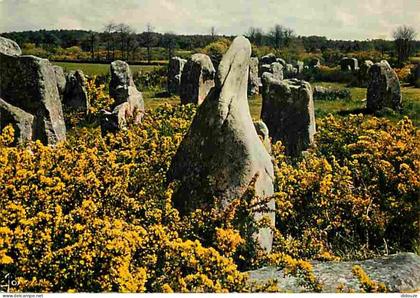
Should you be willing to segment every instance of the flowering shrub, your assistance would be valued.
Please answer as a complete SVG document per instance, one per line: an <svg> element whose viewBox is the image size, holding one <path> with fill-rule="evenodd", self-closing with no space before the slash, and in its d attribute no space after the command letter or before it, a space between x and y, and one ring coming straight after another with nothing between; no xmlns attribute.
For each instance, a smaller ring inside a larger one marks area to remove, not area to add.
<svg viewBox="0 0 420 298"><path fill-rule="evenodd" d="M361 266L357 265L354 265L352 269L352 273L356 276L360 284L360 288L365 292L372 293L378 292L382 292L382 293L387 291L386 287L383 283L379 283L371 280L369 276L366 273Z"/></svg>
<svg viewBox="0 0 420 298"><path fill-rule="evenodd" d="M98 122L99 124L100 111L103 109L110 109L110 107L114 102L114 101L105 90L106 89L105 84L101 83L102 78L95 76L92 77L87 79L86 89L88 97L89 107L87 113L83 111L79 111L72 109L65 109L64 114L67 126L69 128L77 126L86 126L93 123Z"/></svg>
<svg viewBox="0 0 420 298"><path fill-rule="evenodd" d="M167 70L164 66L160 68L156 68L149 72L141 73L143 72L137 72L133 74L133 79L138 89L144 91L154 91L165 90L166 86L167 74Z"/></svg>
<svg viewBox="0 0 420 298"><path fill-rule="evenodd" d="M414 65L412 64L408 64L401 68L395 68L395 71L397 75L399 80L402 82L408 83L411 81L412 77L412 69L414 69Z"/></svg>
<svg viewBox="0 0 420 298"><path fill-rule="evenodd" d="M293 255L309 258L320 258L325 252L346 257L363 257L380 252L395 252L399 250L411 250L412 239L416 239L418 230L418 194L420 187L420 157L418 131L407 118L402 120L396 125L385 119L369 118L361 115L338 119L330 116L318 122L317 146L302 160L294 164L287 161L278 143L273 149L277 166L277 226L279 233L276 245L278 250L287 251Z"/></svg>
<svg viewBox="0 0 420 298"><path fill-rule="evenodd" d="M274 234L273 252L269 256L255 245L254 232L260 227L269 225L265 219L254 223L253 214L258 206L253 180L243 197L232 201L222 212L215 197L215 208L196 211L182 218L172 206L172 194L177 184L166 184L166 171L195 113L192 105L176 106L165 105L145 114L142 124L103 137L94 125L72 128L66 142L51 148L35 141L26 147L12 147L14 128L7 126L0 136L0 274L9 273L20 283L14 291L49 292L98 292L107 291L130 292L218 292L259 290L278 291L273 283L256 288L249 287L244 270L268 264L273 264L300 278L301 284L313 291L320 291L322 286L313 274L311 264L304 259L335 260L341 257L358 256L358 251L366 255L384 251L408 250L411 240L416 238L418 218L417 194L419 190L419 137L410 120L404 119L396 125L386 120L356 116L337 119L331 116L318 122L317 146L301 160L288 160L280 143L275 144L272 151L276 167L276 227L272 227ZM93 102L107 102L102 86L90 86Z"/></svg>
<svg viewBox="0 0 420 298"><path fill-rule="evenodd" d="M237 291L244 287L245 274L239 272L232 260L222 255L213 248L205 248L199 242L184 241L178 237L177 228L180 221L177 211L171 207L171 191L165 186L164 177L172 156L188 127L195 110L190 105L176 108L166 106L146 116L142 125L102 139L97 129L91 132L87 128L77 129L69 138L68 142L52 147L45 146L38 142L31 144L28 148L8 147L10 140L10 126L5 130L1 138L0 161L0 208L1 212L0 221L0 272L11 273L19 280L18 291L83 291L92 292L109 291L132 292L157 291Z"/></svg>

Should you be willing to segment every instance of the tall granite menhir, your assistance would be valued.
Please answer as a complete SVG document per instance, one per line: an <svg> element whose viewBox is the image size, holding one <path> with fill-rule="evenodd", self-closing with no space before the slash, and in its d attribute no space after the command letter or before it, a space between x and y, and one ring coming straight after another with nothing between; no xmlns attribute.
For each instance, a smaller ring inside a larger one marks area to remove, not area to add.
<svg viewBox="0 0 420 298"><path fill-rule="evenodd" d="M251 51L250 41L243 37L237 37L223 57L218 69L216 80L216 85L199 108L190 128L187 134L181 143L168 171L168 181L180 181L179 188L173 195L174 206L182 213L186 214L198 208L214 207L225 209L232 200L239 198L244 194L254 177L256 177L255 188L257 195L264 199L268 199L273 193L273 186L274 172L270 156L258 136L250 114L247 98L248 73ZM254 237L263 248L270 252L272 245L272 234L269 228L261 228L253 232ZM263 205L267 209L254 215L257 220L266 215L274 225L275 215L274 211L275 204L273 198ZM215 206L214 197L221 199L221 206Z"/></svg>
<svg viewBox="0 0 420 298"><path fill-rule="evenodd" d="M114 100L112 111L101 111L103 112L101 120L101 128L103 135L107 132L114 132L127 127L128 123L139 124L144 114L144 101L141 92L137 90L128 63L118 60L111 63L110 67L111 79L109 90L110 95Z"/></svg>
<svg viewBox="0 0 420 298"><path fill-rule="evenodd" d="M402 107L402 99L399 80L397 75L386 60L384 60L371 66L368 72L367 104L367 109L372 112L380 111L384 108L390 108L399 111Z"/></svg>
<svg viewBox="0 0 420 298"><path fill-rule="evenodd" d="M259 94L259 90L261 83L261 81L258 75L259 67L259 62L257 57L251 57L250 60L249 74L248 83L248 94L250 95L254 95Z"/></svg>
<svg viewBox="0 0 420 298"><path fill-rule="evenodd" d="M215 69L210 59L207 55L203 54L194 54L186 63L184 66L181 77L180 96L182 104L194 103L199 105L203 102L210 90L214 87L214 83Z"/></svg>
<svg viewBox="0 0 420 298"><path fill-rule="evenodd" d="M286 154L292 156L298 156L312 144L314 140L315 130L315 122L314 107L312 89L309 83L300 80L294 79L285 80L281 81L277 79L270 73L265 73L262 78L263 84L263 91L262 95L263 99L261 118L268 127L270 136L273 142L280 141L285 146Z"/></svg>
<svg viewBox="0 0 420 298"><path fill-rule="evenodd" d="M65 88L63 94L63 102L65 109L77 110L79 111L88 112L90 105L87 89L87 80L84 74L81 70L75 70L77 71L72 71L66 74L66 81Z"/></svg>
<svg viewBox="0 0 420 298"><path fill-rule="evenodd" d="M16 50L14 55L9 55L10 51L0 52L0 96L4 102L19 109L13 109L16 111L22 111L34 117L32 131L30 140L40 140L45 144L54 144L66 138L66 131L60 98L57 86L57 82L53 66L48 60L33 56L18 56ZM29 131L22 133L27 136ZM28 127L26 124L20 127ZM3 104L4 109L7 104ZM32 117L24 117L28 119Z"/></svg>
<svg viewBox="0 0 420 298"><path fill-rule="evenodd" d="M169 94L179 94L181 81L181 77L184 66L186 62L186 60L179 57L172 57L169 61L168 67L167 82L167 90Z"/></svg>

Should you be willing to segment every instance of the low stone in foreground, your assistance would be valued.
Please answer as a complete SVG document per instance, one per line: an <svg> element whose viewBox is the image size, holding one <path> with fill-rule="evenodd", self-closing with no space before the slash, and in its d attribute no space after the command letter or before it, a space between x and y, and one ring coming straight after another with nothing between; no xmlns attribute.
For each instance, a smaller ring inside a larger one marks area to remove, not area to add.
<svg viewBox="0 0 420 298"><path fill-rule="evenodd" d="M312 262L314 274L323 285L323 292L331 293L338 292L337 287L343 284L347 288L351 288L357 292L361 292L359 282L356 277L352 274L352 269L354 265L360 265L373 281L384 283L390 292L417 292L420 288L420 257L413 253L402 253L398 254L360 261L336 262L322 262L316 261ZM284 271L273 267L265 267L260 269L249 271L250 277L249 283L262 284L272 279L276 279L278 288L282 291L289 292L308 292L308 289L298 285L298 279L290 276L285 276Z"/></svg>

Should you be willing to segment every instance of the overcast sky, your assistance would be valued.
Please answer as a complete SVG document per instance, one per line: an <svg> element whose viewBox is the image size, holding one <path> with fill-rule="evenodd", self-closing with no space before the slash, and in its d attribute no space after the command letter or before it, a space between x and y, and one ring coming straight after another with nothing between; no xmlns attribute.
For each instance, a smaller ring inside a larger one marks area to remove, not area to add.
<svg viewBox="0 0 420 298"><path fill-rule="evenodd" d="M129 24L138 32L144 31L146 24L150 23L157 32L192 33L207 34L214 25L218 34L244 34L250 26L259 27L265 30L278 23L292 28L299 35L321 35L336 39L356 39L391 38L392 30L399 25L405 24L414 26L420 39L420 0L229 0L41 0L0 0L0 32L45 29L76 29L101 30L106 22L123 22Z"/></svg>

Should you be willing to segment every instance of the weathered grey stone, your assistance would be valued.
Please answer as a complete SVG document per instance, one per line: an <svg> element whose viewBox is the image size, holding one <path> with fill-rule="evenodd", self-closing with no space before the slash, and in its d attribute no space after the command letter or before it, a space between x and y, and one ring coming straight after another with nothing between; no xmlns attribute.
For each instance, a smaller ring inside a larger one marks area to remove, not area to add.
<svg viewBox="0 0 420 298"><path fill-rule="evenodd" d="M167 85L168 93L171 94L179 94L181 81L181 77L184 66L187 60L183 59L179 57L172 57L169 62L168 67L167 81Z"/></svg>
<svg viewBox="0 0 420 298"><path fill-rule="evenodd" d="M417 65L414 70L414 83L415 87L420 88L420 64L417 64Z"/></svg>
<svg viewBox="0 0 420 298"><path fill-rule="evenodd" d="M102 134L109 132L113 132L127 128L128 124L139 124L144 114L144 106L143 95L137 89L132 76L129 65L125 61L116 60L110 64L111 80L109 88L109 94L114 99L114 103L111 107L113 111L102 111L101 120L101 126Z"/></svg>
<svg viewBox="0 0 420 298"><path fill-rule="evenodd" d="M0 36L0 53L12 56L19 56L23 53L22 52L18 44L14 41Z"/></svg>
<svg viewBox="0 0 420 298"><path fill-rule="evenodd" d="M298 70L291 64L286 64L286 65L283 72L284 72L284 78L287 79L295 78L297 76L298 72Z"/></svg>
<svg viewBox="0 0 420 298"><path fill-rule="evenodd" d="M367 87L368 81L368 75L370 68L374 63L370 60L365 60L362 64L361 62L358 73L359 86L363 87Z"/></svg>
<svg viewBox="0 0 420 298"><path fill-rule="evenodd" d="M10 124L13 126L15 133L14 139L16 144L23 144L27 142L32 140L33 134L34 116L26 112L19 108L9 104L0 97L0 131L6 126Z"/></svg>
<svg viewBox="0 0 420 298"><path fill-rule="evenodd" d="M278 62L274 62L271 64L264 64L260 66L260 76L261 76L266 72L273 74L277 79L282 80L283 78L283 65Z"/></svg>
<svg viewBox="0 0 420 298"><path fill-rule="evenodd" d="M250 95L254 95L259 94L259 90L261 85L261 81L258 74L259 68L259 62L257 57L251 57L250 60L249 72L248 85L248 94Z"/></svg>
<svg viewBox="0 0 420 298"><path fill-rule="evenodd" d="M384 283L387 288L390 292L415 292L420 290L420 257L412 253L399 253L401 254L390 255L362 261L332 262L312 262L314 274L323 285L322 292L332 293L337 292L339 286L344 285L346 289L361 292L359 281L352 272L353 266L357 265L361 266L371 279L377 282ZM308 292L309 290L300 285L301 280L297 278L285 274L284 270L279 270L274 267L266 267L249 272L250 276L249 283L256 284L263 284L275 278L278 288L286 292Z"/></svg>
<svg viewBox="0 0 420 298"><path fill-rule="evenodd" d="M193 103L199 105L203 102L210 90L214 87L214 83L215 69L208 55L202 54L194 54L186 63L183 70L181 77L181 84L180 93L181 103L184 104Z"/></svg>
<svg viewBox="0 0 420 298"><path fill-rule="evenodd" d="M356 58L352 58L344 57L340 62L341 70L343 71L347 71L352 70L350 71L355 71L359 69L358 65L358 61Z"/></svg>
<svg viewBox="0 0 420 298"><path fill-rule="evenodd" d="M87 80L84 74L80 69L76 71L72 71L66 74L66 82L63 97L63 103L65 108L75 110L86 112L89 110L90 105L87 90Z"/></svg>
<svg viewBox="0 0 420 298"><path fill-rule="evenodd" d="M285 67L287 63L286 62L284 59L280 58L276 58L276 62L280 62L278 63L282 64L283 67Z"/></svg>
<svg viewBox="0 0 420 298"><path fill-rule="evenodd" d="M116 132L122 129L126 129L130 123L136 124L140 123L143 116L143 112L138 110L134 107L128 102L124 102L114 108L111 112L104 110L101 111L101 131L103 135L109 132Z"/></svg>
<svg viewBox="0 0 420 298"><path fill-rule="evenodd" d="M1 76L0 85L0 96L8 103L25 111L35 117L33 131L34 139L40 140L45 144L54 144L66 138L66 131L61 103L57 86L57 82L53 66L48 60L39 58L34 56L11 56L0 53L0 72Z"/></svg>
<svg viewBox="0 0 420 298"><path fill-rule="evenodd" d="M267 124L272 142L281 141L285 147L286 154L293 156L298 156L312 144L314 140L315 128L315 122L314 107L312 89L309 83L295 79L285 80L281 81L274 78L272 74L264 73L262 80L263 84L262 93L263 101L261 115L261 119Z"/></svg>
<svg viewBox="0 0 420 298"><path fill-rule="evenodd" d="M261 57L260 62L261 65L265 64L269 64L270 65L275 62L276 62L277 58L276 57L273 53L270 53L266 55Z"/></svg>
<svg viewBox="0 0 420 298"><path fill-rule="evenodd" d="M115 60L110 65L110 69L111 79L109 89L110 96L114 99L114 107L128 101L130 96L129 87L133 87L136 88L131 72L129 65L125 62L120 60ZM139 97L139 101L143 102L142 96L140 92Z"/></svg>
<svg viewBox="0 0 420 298"><path fill-rule="evenodd" d="M271 153L271 142L267 125L261 120L254 122L254 126L257 132L257 133L261 140L268 153Z"/></svg>
<svg viewBox="0 0 420 298"><path fill-rule="evenodd" d="M60 98L62 101L64 96L66 84L66 77L63 68L59 66L55 65L53 65L53 68L54 70L57 83L57 87L60 95Z"/></svg>
<svg viewBox="0 0 420 298"><path fill-rule="evenodd" d="M275 62L270 65L270 71L276 79L281 80L283 80L283 65L278 62Z"/></svg>
<svg viewBox="0 0 420 298"><path fill-rule="evenodd" d="M304 66L304 62L302 61L296 61L293 66L295 66L293 67L297 70L297 74L301 74L303 72Z"/></svg>
<svg viewBox="0 0 420 298"><path fill-rule="evenodd" d="M260 65L259 73L260 77L261 77L264 72L269 72L270 74L272 70L271 69L271 65L269 64L264 64Z"/></svg>
<svg viewBox="0 0 420 298"><path fill-rule="evenodd" d="M380 111L384 108L390 108L399 111L402 107L402 98L400 88L400 83L397 75L393 69L392 69L387 61L382 61L371 66L368 73L367 103L367 109L372 112Z"/></svg>
<svg viewBox="0 0 420 298"><path fill-rule="evenodd" d="M221 206L214 207L225 208L234 199L242 196L253 179L256 177L255 189L258 196L266 199L273 194L273 166L269 155L259 139L251 118L247 98L247 88L249 64L251 52L251 45L247 39L241 36L235 39L221 61L216 78L216 85L209 94L207 98L199 108L190 128L178 149L168 172L168 181L178 180L181 184L173 196L174 205L184 214L199 208L206 208L215 204L212 198L216 197L221 200ZM272 249L272 232L267 228L261 228L255 237L260 245L268 251ZM274 225L275 212L254 214L257 221L265 214ZM274 202L272 198L264 207L274 210Z"/></svg>

